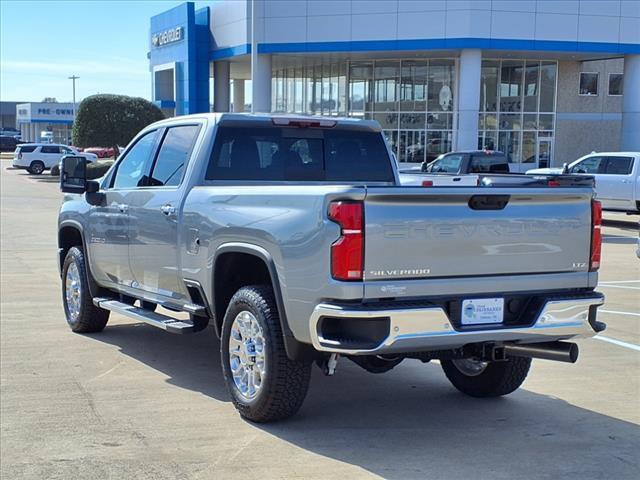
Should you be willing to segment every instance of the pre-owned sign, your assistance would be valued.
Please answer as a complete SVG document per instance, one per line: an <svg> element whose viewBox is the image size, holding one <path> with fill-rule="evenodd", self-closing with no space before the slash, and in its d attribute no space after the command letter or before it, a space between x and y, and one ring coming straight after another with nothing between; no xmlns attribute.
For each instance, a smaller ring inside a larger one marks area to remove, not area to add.
<svg viewBox="0 0 640 480"><path fill-rule="evenodd" d="M151 41L154 47L157 47L183 40L183 26L178 26L152 35Z"/></svg>

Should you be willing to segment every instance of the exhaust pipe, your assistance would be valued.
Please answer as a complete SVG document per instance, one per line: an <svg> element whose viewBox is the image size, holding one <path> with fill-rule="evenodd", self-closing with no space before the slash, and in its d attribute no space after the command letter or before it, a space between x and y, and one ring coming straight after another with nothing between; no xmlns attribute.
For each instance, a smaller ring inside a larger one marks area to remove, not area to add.
<svg viewBox="0 0 640 480"><path fill-rule="evenodd" d="M569 363L574 363L578 360L579 349L577 344L568 342L555 341L554 342L527 344L504 344L504 353L509 356L515 356L544 359Z"/></svg>

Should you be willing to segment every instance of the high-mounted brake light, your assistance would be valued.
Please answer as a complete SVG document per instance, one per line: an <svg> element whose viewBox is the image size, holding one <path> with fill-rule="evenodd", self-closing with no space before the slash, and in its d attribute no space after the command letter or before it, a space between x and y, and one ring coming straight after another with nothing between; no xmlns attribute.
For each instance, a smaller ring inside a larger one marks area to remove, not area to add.
<svg viewBox="0 0 640 480"><path fill-rule="evenodd" d="M592 212L592 233L591 244L590 267L590 271L596 271L600 268L602 241L601 231L602 215L602 206L600 201L592 200L591 208Z"/></svg>
<svg viewBox="0 0 640 480"><path fill-rule="evenodd" d="M330 120L324 119L319 120L313 119L301 119L281 117L275 117L271 119L273 124L279 126L286 126L304 128L330 128L334 127L338 123L334 120Z"/></svg>
<svg viewBox="0 0 640 480"><path fill-rule="evenodd" d="M341 226L341 237L331 246L331 271L333 279L347 281L357 281L363 279L364 248L363 215L363 203L358 201L336 201L329 204L328 218Z"/></svg>

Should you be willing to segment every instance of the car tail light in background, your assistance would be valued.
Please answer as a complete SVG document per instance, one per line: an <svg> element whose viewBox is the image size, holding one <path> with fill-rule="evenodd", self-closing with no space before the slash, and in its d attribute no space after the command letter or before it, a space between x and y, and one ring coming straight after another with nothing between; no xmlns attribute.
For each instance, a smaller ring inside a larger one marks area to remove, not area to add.
<svg viewBox="0 0 640 480"><path fill-rule="evenodd" d="M600 201L592 200L592 231L591 246L590 267L590 271L596 271L600 268L602 241L601 229L602 217L602 206Z"/></svg>
<svg viewBox="0 0 640 480"><path fill-rule="evenodd" d="M331 273L334 280L355 281L363 279L364 248L363 215L363 203L359 201L336 201L329 204L328 218L341 226L341 237L331 246Z"/></svg>
<svg viewBox="0 0 640 480"><path fill-rule="evenodd" d="M425 187L430 187L434 184L432 180L425 180L422 182L422 186Z"/></svg>

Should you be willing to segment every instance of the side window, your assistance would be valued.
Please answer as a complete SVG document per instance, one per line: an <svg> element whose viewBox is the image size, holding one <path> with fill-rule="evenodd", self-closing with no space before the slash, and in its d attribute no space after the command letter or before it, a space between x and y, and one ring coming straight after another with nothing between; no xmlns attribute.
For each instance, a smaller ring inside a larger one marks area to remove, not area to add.
<svg viewBox="0 0 640 480"><path fill-rule="evenodd" d="M74 152L69 148L65 147L61 147L62 153L65 154L73 154Z"/></svg>
<svg viewBox="0 0 640 480"><path fill-rule="evenodd" d="M604 164L604 157L594 156L592 157L588 157L572 167L570 171L572 173L597 174L601 172Z"/></svg>
<svg viewBox="0 0 640 480"><path fill-rule="evenodd" d="M43 146L41 149L41 153L46 154L57 154L61 153L61 150L59 146Z"/></svg>
<svg viewBox="0 0 640 480"><path fill-rule="evenodd" d="M175 186L179 185L182 179L186 165L193 149L198 134L200 129L200 125L186 125L184 126L170 127L167 131L161 146L151 175L150 182L150 186Z"/></svg>
<svg viewBox="0 0 640 480"><path fill-rule="evenodd" d="M146 179L146 168L154 148L157 134L157 130L142 136L127 153L125 157L119 162L112 187L122 189L139 187L143 185Z"/></svg>
<svg viewBox="0 0 640 480"><path fill-rule="evenodd" d="M607 157L607 163L606 167L605 174L620 175L627 175L631 173L633 164L633 158L629 157Z"/></svg>
<svg viewBox="0 0 640 480"><path fill-rule="evenodd" d="M438 163L433 166L432 172L436 173L438 172L453 173L457 173L459 170L463 159L463 155L455 154L453 155L448 155L440 159Z"/></svg>

